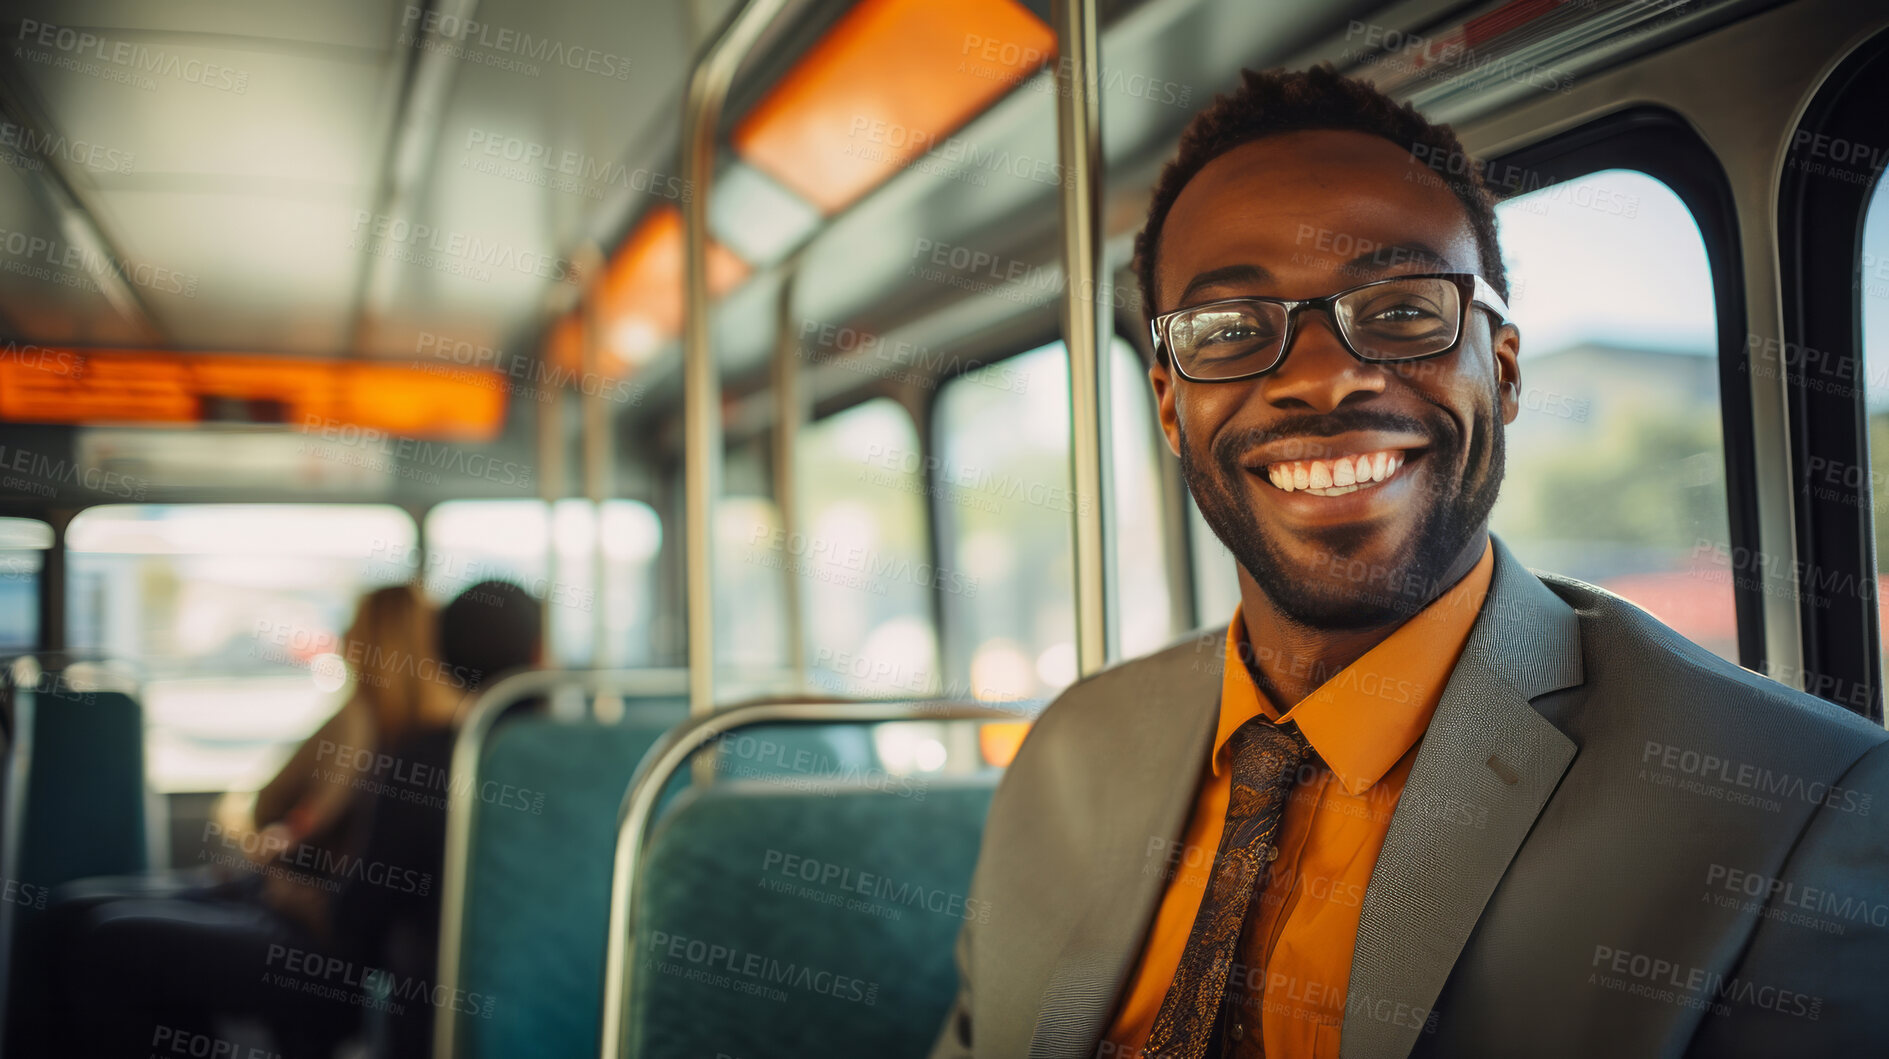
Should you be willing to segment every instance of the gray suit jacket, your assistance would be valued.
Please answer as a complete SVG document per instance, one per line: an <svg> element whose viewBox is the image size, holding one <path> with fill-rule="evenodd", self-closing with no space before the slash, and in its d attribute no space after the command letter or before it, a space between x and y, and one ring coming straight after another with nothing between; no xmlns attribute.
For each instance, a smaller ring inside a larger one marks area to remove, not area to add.
<svg viewBox="0 0 1889 1059"><path fill-rule="evenodd" d="M1889 826L1889 736L1855 715L1719 660L1616 596L1581 582L1528 572L1497 540L1492 587L1420 747L1363 901L1341 1037L1346 1059L1437 1056L1889 1055ZM1224 654L1223 630L1112 668L1072 686L1039 719L996 794L971 892L991 910L987 922L966 922L957 947L962 987L933 1056L1064 1057L1113 1054L1099 1043L1135 965L1163 887L1164 852L1181 839L1216 727Z"/></svg>

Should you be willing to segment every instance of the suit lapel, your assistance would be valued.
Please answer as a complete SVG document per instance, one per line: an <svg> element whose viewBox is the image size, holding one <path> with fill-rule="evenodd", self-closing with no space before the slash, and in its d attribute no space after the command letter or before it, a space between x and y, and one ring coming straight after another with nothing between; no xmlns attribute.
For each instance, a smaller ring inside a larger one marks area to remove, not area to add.
<svg viewBox="0 0 1889 1059"><path fill-rule="evenodd" d="M1076 866L1088 884L1071 890L1086 895L1084 907L1076 909L1040 1005L1029 1052L1031 1059L1067 1059L1093 1053L1135 964L1167 878L1149 858L1150 839L1180 840L1184 832L1217 725L1224 658L1225 629L1205 632L1151 660L1154 664L1120 670L1118 677L1133 679L1129 686L1096 693L1085 708L1084 731L1092 736L1081 789L1083 816L1097 827L1093 858Z"/></svg>
<svg viewBox="0 0 1889 1059"><path fill-rule="evenodd" d="M1578 617L1496 541L1493 585L1419 749L1366 892L1353 958L1340 1046L1345 1059L1401 1059L1409 1054L1481 912L1576 752L1576 745L1530 706L1529 699L1582 682Z"/></svg>

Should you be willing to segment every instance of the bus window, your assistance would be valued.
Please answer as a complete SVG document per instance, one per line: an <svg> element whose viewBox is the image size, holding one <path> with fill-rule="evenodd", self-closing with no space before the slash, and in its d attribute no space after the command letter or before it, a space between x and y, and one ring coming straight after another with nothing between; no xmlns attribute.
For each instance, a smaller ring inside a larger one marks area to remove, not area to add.
<svg viewBox="0 0 1889 1059"><path fill-rule="evenodd" d="M976 590L944 594L946 641L952 673L983 699L1035 698L1062 689L1078 675L1074 643L1072 517L1067 355L1060 341L961 376L940 390L935 428L939 461L936 485L945 560ZM1144 654L1172 637L1153 433L1155 426L1145 369L1131 348L1117 338L1110 352L1112 489L1116 537L1110 546L1118 595L1122 657Z"/></svg>
<svg viewBox="0 0 1889 1059"><path fill-rule="evenodd" d="M1638 604L1682 634L1729 660L1737 661L1733 586L1725 557L1728 527L1713 281L1701 234L1689 208L1666 184L1644 173L1614 168L1553 185L1503 202L1496 207L1514 320L1521 332L1521 410L1507 431L1507 470L1491 525L1527 566L1552 570L1599 585Z"/></svg>
<svg viewBox="0 0 1889 1059"><path fill-rule="evenodd" d="M328 504L109 505L85 510L67 528L68 643L73 651L135 662L141 678L149 782L158 792L248 790L268 779L283 757L339 707L345 676L333 653L361 594L382 585L408 581L413 577L416 531L408 513L392 506Z"/></svg>
<svg viewBox="0 0 1889 1059"><path fill-rule="evenodd" d="M1889 561L1889 514L1882 502L1889 490L1875 489L1880 476L1889 472L1889 196L1879 180L1874 190L1865 216L1858 284L1862 320L1870 484L1875 491L1872 507L1875 558L1878 583L1879 634L1889 648L1889 614L1882 610L1885 593L1889 591L1889 573L1884 572Z"/></svg>
<svg viewBox="0 0 1889 1059"><path fill-rule="evenodd" d="M929 551L924 468L915 425L906 410L890 398L870 400L813 424L802 432L796 450L803 530L809 542L798 572L808 673L815 688L848 695L922 695L942 692L930 605L932 590L949 593L972 590L948 562L934 571Z"/></svg>
<svg viewBox="0 0 1889 1059"><path fill-rule="evenodd" d="M489 579L509 580L524 586L543 602L548 640L547 665L625 667L653 665L653 650L656 562L662 540L661 520L649 505L633 500L607 500L599 507L584 499L564 499L549 505L539 500L467 500L442 503L428 513L425 525L425 584L431 598L443 605L470 585ZM603 578L596 577L598 542L602 542ZM593 660L592 644L601 631L602 655Z"/></svg>
<svg viewBox="0 0 1889 1059"><path fill-rule="evenodd" d="M53 536L50 525L37 520L21 518L0 518L0 653L8 654L32 650L37 643L39 630L38 589L44 551L52 546Z"/></svg>

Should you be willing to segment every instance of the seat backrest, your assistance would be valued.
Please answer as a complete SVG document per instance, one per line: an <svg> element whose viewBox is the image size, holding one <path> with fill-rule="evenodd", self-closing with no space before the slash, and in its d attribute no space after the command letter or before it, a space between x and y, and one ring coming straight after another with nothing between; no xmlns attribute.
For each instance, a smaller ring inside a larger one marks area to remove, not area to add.
<svg viewBox="0 0 1889 1059"><path fill-rule="evenodd" d="M19 877L43 888L90 876L135 874L149 868L149 846L147 840L143 717L139 703L123 692L62 690L52 693L17 691L23 726L26 778L18 861Z"/></svg>
<svg viewBox="0 0 1889 1059"><path fill-rule="evenodd" d="M633 1056L737 1055L747 1059L831 1055L923 1056L957 989L952 948L964 920L988 913L967 894L997 773L953 780L821 784L735 781L689 790L658 823L638 872L639 904L630 962L631 989L626 1022Z"/></svg>
<svg viewBox="0 0 1889 1059"><path fill-rule="evenodd" d="M84 877L140 874L149 869L142 710L136 699L117 691L77 691L58 683L53 691L12 689L13 728L6 769L6 827L18 830L4 835L4 880L11 889L0 925L0 944L7 945L0 985L5 989L6 1033L15 1034L18 1013L39 1010L47 1003L45 975L14 971L45 966L44 937L36 925L53 887Z"/></svg>
<svg viewBox="0 0 1889 1059"><path fill-rule="evenodd" d="M590 1059L597 1054L603 968L618 812L636 767L653 742L687 715L685 702L639 703L634 716L618 724L560 721L538 714L503 720L486 739L477 776L468 779L474 802L457 988L466 996L454 1030L454 1053L468 1057L542 1056Z"/></svg>

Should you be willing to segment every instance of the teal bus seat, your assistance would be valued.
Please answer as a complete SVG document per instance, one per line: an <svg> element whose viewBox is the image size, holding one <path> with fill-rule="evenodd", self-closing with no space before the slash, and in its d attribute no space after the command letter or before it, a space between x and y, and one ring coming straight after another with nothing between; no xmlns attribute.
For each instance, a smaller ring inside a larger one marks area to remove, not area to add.
<svg viewBox="0 0 1889 1059"><path fill-rule="evenodd" d="M21 689L17 692L28 729L21 748L27 755L22 827L17 855L19 878L42 888L93 876L138 874L148 870L143 716L139 703L122 692L61 690L51 694Z"/></svg>
<svg viewBox="0 0 1889 1059"><path fill-rule="evenodd" d="M735 780L758 779L855 779L878 771L879 761L869 727L851 723L814 724L747 725L717 739L715 756L717 776Z"/></svg>
<svg viewBox="0 0 1889 1059"><path fill-rule="evenodd" d="M0 926L0 944L5 944L6 1033L16 1044L22 1014L45 1009L49 984L44 974L20 972L46 966L48 942L39 926L43 912L63 884L92 877L141 875L150 869L147 836L143 716L139 703L128 694L112 691L81 691L57 684L54 692L12 688L12 740L8 749L6 822L18 831L5 836L4 874L14 889Z"/></svg>
<svg viewBox="0 0 1889 1059"><path fill-rule="evenodd" d="M656 825L638 872L639 903L629 963L628 1054L648 1059L725 1054L751 1059L815 1056L924 1056L957 989L952 947L965 919L987 914L968 893L985 817L1000 773L993 771L971 777L875 783L784 784L766 781L730 781L687 791Z"/></svg>
<svg viewBox="0 0 1889 1059"><path fill-rule="evenodd" d="M474 801L457 988L464 999L455 1020L454 1053L466 1057L542 1056L551 1059L593 1059L597 1055L603 970L618 812L637 765L659 737L686 717L686 703L638 703L633 717L620 724L560 721L538 714L503 720L486 739L479 774L470 785Z"/></svg>

